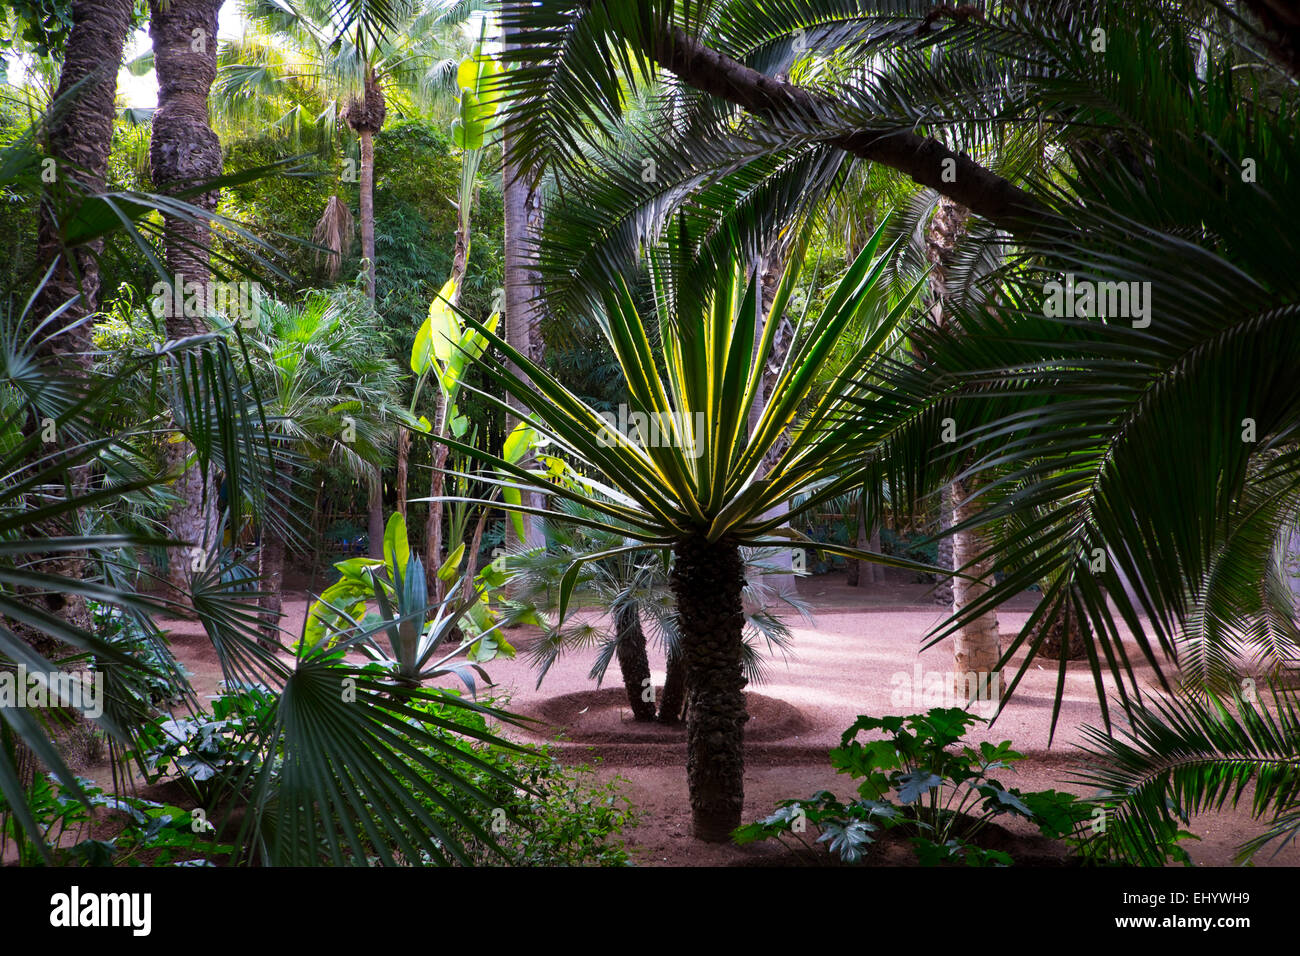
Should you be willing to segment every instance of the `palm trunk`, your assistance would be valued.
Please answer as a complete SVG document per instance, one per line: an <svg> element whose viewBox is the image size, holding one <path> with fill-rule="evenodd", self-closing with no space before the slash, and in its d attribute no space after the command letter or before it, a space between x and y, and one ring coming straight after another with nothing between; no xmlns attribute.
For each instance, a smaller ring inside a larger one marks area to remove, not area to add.
<svg viewBox="0 0 1300 956"><path fill-rule="evenodd" d="M535 183L525 178L513 154L511 129L507 124L502 131L503 162L504 250L504 338L513 347L534 361L540 360L542 350L540 297L541 289L534 262L534 245L541 229L542 215L541 195ZM519 541L512 521L506 521L505 542L507 549L520 546L530 549L544 545L544 536L538 520L530 515L524 515L524 541ZM531 507L541 507L541 496L525 490L522 494L522 504ZM512 409L522 414L528 410L516 397L509 396L508 401ZM506 414L506 433L514 429L519 421L517 415ZM511 362L509 368L518 376L519 371Z"/></svg>
<svg viewBox="0 0 1300 956"><path fill-rule="evenodd" d="M997 694L981 695L981 699L997 699L1001 692L1001 675L996 666L1001 653L999 627L996 611L990 610L969 622L954 634L954 674L955 694L966 696L970 685L966 675L976 674L978 688L997 688ZM969 530L952 535L952 544L954 567L970 577L953 577L952 582L954 615L985 595L992 579L992 560L970 562L985 550L986 543L979 531ZM954 523L960 523L975 513L980 505L964 501L975 488L971 483L954 481L949 488Z"/></svg>
<svg viewBox="0 0 1300 956"><path fill-rule="evenodd" d="M150 31L159 88L158 107L153 119L150 149L151 176L158 191L171 194L222 174L222 153L219 139L209 124L207 101L216 73L218 11L223 0L150 0ZM191 549L215 548L218 523L215 487L197 464L187 465L194 449L187 443L168 445L166 455L169 474L176 475L172 489L180 499L166 519L170 538L184 544L169 549L167 578L177 595L185 594ZM205 223L164 216L164 241L168 268L180 288L191 282L199 285L206 303L211 280L209 226ZM167 337L174 340L208 332L205 316L189 314L175 301L164 319ZM218 195L214 190L187 200L209 213L216 210Z"/></svg>
<svg viewBox="0 0 1300 956"><path fill-rule="evenodd" d="M953 538L946 534L937 541L937 566L950 571L954 570L953 557ZM953 606L953 587L951 575L940 579L934 590L934 600L936 604L947 607ZM952 527L952 496L951 489L945 489L940 502L938 522L940 530L945 532Z"/></svg>
<svg viewBox="0 0 1300 956"><path fill-rule="evenodd" d="M709 842L725 842L740 823L743 805L744 727L747 719L742 661L744 572L739 548L733 541L708 542L700 535L678 542L671 582L677 604L688 686L687 765L694 836Z"/></svg>
<svg viewBox="0 0 1300 956"><path fill-rule="evenodd" d="M374 155L373 132L369 127L363 127L359 132L361 158L359 181L359 200L362 255L367 260L366 273L366 293L372 304L376 299L376 268L374 226ZM368 523L371 542L370 548L372 557L383 557L382 540L385 523L383 513L382 478L381 474L376 476L368 497ZM366 89L369 95L370 89L369 82Z"/></svg>
<svg viewBox="0 0 1300 956"><path fill-rule="evenodd" d="M686 697L686 671L684 654L680 653L669 653L667 664L667 670L657 718L661 723L675 724L681 721Z"/></svg>
<svg viewBox="0 0 1300 956"><path fill-rule="evenodd" d="M397 445L396 477L395 488L397 512L406 520L407 512L409 458L411 443L411 438L409 430L403 426L398 426Z"/></svg>
<svg viewBox="0 0 1300 956"><path fill-rule="evenodd" d="M883 579L882 570L876 565L868 561L857 559L849 559L847 570L847 585L853 587L866 587ZM857 527L855 547L862 550L870 550L876 553L880 553L880 540L878 524L868 532L866 521L866 497L865 492L857 504Z"/></svg>
<svg viewBox="0 0 1300 956"><path fill-rule="evenodd" d="M645 693L651 686L651 673L646 650L646 641L636 604L625 604L616 609L615 620L617 645L616 652L624 685L635 721L653 721L657 713L652 693Z"/></svg>
<svg viewBox="0 0 1300 956"><path fill-rule="evenodd" d="M376 282L374 198L374 156L373 133L366 127L359 132L361 158L359 174L359 201L362 254L367 261L366 272L366 293L373 304L376 294Z"/></svg>
<svg viewBox="0 0 1300 956"><path fill-rule="evenodd" d="M64 51L64 60L56 95L60 108L52 119L48 134L48 155L56 161L57 176L84 184L91 192L103 190L112 137L118 72L134 6L131 0L72 0L72 25ZM66 331L40 347L42 354L53 358L64 372L87 374L91 366L91 328L88 323L68 328L98 308L100 277L97 256L103 245L99 240L68 253L62 248L52 208L42 205L38 229L38 259L43 269L58 259L54 269L35 302L34 315L39 322L72 299L76 300L57 323Z"/></svg>
<svg viewBox="0 0 1300 956"><path fill-rule="evenodd" d="M66 195L68 183L80 183L87 192L100 192L104 187L113 129L117 75L132 14L132 0L72 0L72 25L64 50L64 59L56 95L58 110L51 116L46 148ZM89 379L93 368L91 324L83 320L98 309L101 279L97 257L104 244L99 240L68 251L62 243L53 205L41 203L37 239L38 275L53 266L33 305L33 319L38 324L66 305L53 336L48 327L37 346L37 356L62 374ZM75 627L90 629L93 622L84 598L52 589L38 597L47 612ZM40 556L41 570L49 575L85 580L90 574L85 552L73 551ZM68 468L69 494L75 498L85 493L91 481L90 465L78 465ZM77 533L83 517L78 510L73 521L42 524L43 532L52 537ZM14 632L43 653L44 634L15 621ZM75 214L75 205L59 210L65 218ZM48 454L51 449L42 447L37 456Z"/></svg>
<svg viewBox="0 0 1300 956"><path fill-rule="evenodd" d="M260 600L261 635L259 641L264 647L273 648L279 643L283 596L283 577L285 561L285 541L276 528L289 521L292 467L283 461L276 461L271 491L266 500L267 517L262 520L259 554L259 582L262 593ZM266 520L273 517L277 520Z"/></svg>
<svg viewBox="0 0 1300 956"><path fill-rule="evenodd" d="M383 485L382 472L376 464L368 486L368 532L370 557L380 559L384 558L383 543L385 527L383 508Z"/></svg>
<svg viewBox="0 0 1300 956"><path fill-rule="evenodd" d="M946 303L951 291L947 280L954 250L965 228L970 211L949 198L940 197L926 238L927 256L931 263L931 321L940 326L947 322ZM966 675L975 673L981 687L991 686L994 668L1001 652L998 619L995 611L988 611L959 630L954 636L954 680L957 694L964 695L968 686ZM978 531L964 530L941 539L940 564L978 579L973 581L954 576L950 580L952 612L960 613L987 591L992 564L983 561L967 566L983 550L985 543ZM940 521L945 529L961 523L974 514L979 506L964 502L977 486L954 481L945 492Z"/></svg>

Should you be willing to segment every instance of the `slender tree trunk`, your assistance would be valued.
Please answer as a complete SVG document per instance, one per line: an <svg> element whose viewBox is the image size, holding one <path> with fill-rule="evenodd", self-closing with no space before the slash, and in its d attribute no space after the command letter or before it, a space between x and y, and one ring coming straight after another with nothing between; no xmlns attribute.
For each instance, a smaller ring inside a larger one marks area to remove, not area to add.
<svg viewBox="0 0 1300 956"><path fill-rule="evenodd" d="M524 177L514 155L511 127L507 124L502 131L503 163L504 247L504 338L513 347L534 361L540 361L543 345L540 326L542 317L540 280L535 269L535 244L540 233L542 220L542 198L536 183ZM544 536L538 519L530 515L524 515L525 541L518 541L513 522L506 521L505 542L507 549L518 547L530 549L544 545ZM521 493L524 506L541 507L541 497L536 492L526 491ZM506 433L510 433L519 422L517 415L506 416ZM528 409L512 395L507 402L520 414ZM510 367L515 374L520 374L511 362Z"/></svg>
<svg viewBox="0 0 1300 956"><path fill-rule="evenodd" d="M651 673L647 655L645 637L636 604L625 604L616 609L615 620L617 646L616 653L624 685L635 721L654 721L656 714L656 709L651 682Z"/></svg>
<svg viewBox="0 0 1300 956"><path fill-rule="evenodd" d="M443 581L436 574L443 560L442 526L443 504L441 500L445 483L444 469L449 453L448 447L438 440L433 447L430 493L430 509L426 525L426 576L428 593L440 599L444 593ZM452 306L458 305L468 264L469 236L469 221L467 211L462 211L458 224L451 276L453 286L449 301ZM447 407L445 395L439 383L435 411L434 434L441 438L447 435L451 418L454 410Z"/></svg>
<svg viewBox="0 0 1300 956"><path fill-rule="evenodd" d="M361 157L359 181L359 198L362 253L367 261L366 274L366 293L373 305L376 294L376 270L374 200L374 151L373 132L368 128L362 128L359 133ZM368 497L368 524L370 531L372 557L382 557L382 540L385 523L383 513L382 472L374 478Z"/></svg>
<svg viewBox="0 0 1300 956"><path fill-rule="evenodd" d="M366 273L366 291L371 303L375 301L376 290L375 229L374 206L374 154L373 133L366 127L359 132L361 160L359 174L359 202L362 255L367 260Z"/></svg>
<svg viewBox="0 0 1300 956"><path fill-rule="evenodd" d="M759 361L758 349L767 321L778 321L778 328L762 371L761 383L747 415L751 435L756 430L771 397L787 353L794 340L794 325L783 315L774 317L770 315L781 276L789 254L789 241L778 241L757 264L760 286L755 331L754 360ZM792 550L788 550L764 562L780 568L755 575L755 584L770 586L778 595L796 591ZM767 474L789 442L788 433L783 433L773 444L761 465L759 477ZM782 502L765 512L763 518L770 518L788 512L788 502Z"/></svg>
<svg viewBox="0 0 1300 956"><path fill-rule="evenodd" d="M857 504L857 527L855 547L879 553L881 547L878 521L869 532L866 523L866 496L864 492ZM868 561L857 559L849 559L847 570L847 585L853 587L865 587L883 580L883 569Z"/></svg>
<svg viewBox="0 0 1300 956"><path fill-rule="evenodd" d="M744 694L745 680L742 664L744 567L737 544L726 540L709 544L701 535L679 541L670 581L677 603L688 687L687 766L694 836L709 842L725 842L740 822L743 804L744 726L748 719Z"/></svg>
<svg viewBox="0 0 1300 956"><path fill-rule="evenodd" d="M46 147L59 183L76 182L91 193L103 190L114 122L117 76L132 15L132 0L73 0L72 25L64 51L64 60L56 95L58 107L51 120ZM91 326L70 327L99 308L100 275L97 256L103 245L99 240L69 252L61 247L58 224L49 205L42 205L38 228L38 259L43 268L58 261L33 306L38 323L70 300L75 300L59 321L60 328L68 330L41 345L40 354L54 358L59 369L71 374L87 374L91 366Z"/></svg>
<svg viewBox="0 0 1300 956"><path fill-rule="evenodd" d="M288 522L291 495L292 465L278 459L274 466L274 475L266 506L268 516L274 515L279 521L262 520L259 554L259 575L262 592L260 600L261 636L259 640L266 648L273 648L279 643L283 598L283 579L286 547L284 539L274 526Z"/></svg>
<svg viewBox="0 0 1300 956"><path fill-rule="evenodd" d="M946 533L937 541L937 566L950 571L954 569L953 558L953 538ZM944 533L953 526L951 489L945 489L941 497L939 511L939 527ZM936 604L948 607L953 605L953 588L951 575L940 579L934 590L934 600Z"/></svg>
<svg viewBox="0 0 1300 956"><path fill-rule="evenodd" d="M947 322L947 301L951 293L947 277L954 251L965 229L970 212L950 198L940 197L926 239L927 255L931 263L931 321L941 326ZM954 636L954 680L956 693L965 695L968 684L966 674L976 673L979 687L992 687L993 678L997 675L999 694L1001 689L1000 674L995 675L994 669L1001 652L997 611L990 610L961 628ZM968 565L986 546L979 531L964 530L940 539L949 547L951 564L944 564L945 552L940 550L940 563L977 580L954 576L950 580L952 612L960 613L988 590L992 564L984 561ZM971 483L954 481L945 491L942 518L945 528L958 525L977 512L979 506L966 501L978 487Z"/></svg>
<svg viewBox="0 0 1300 956"><path fill-rule="evenodd" d="M395 488L397 512L406 520L407 512L409 458L411 443L411 438L409 430L403 426L398 426L397 445L396 480Z"/></svg>
<svg viewBox="0 0 1300 956"><path fill-rule="evenodd" d="M375 464L368 488L368 530L370 557L380 559L384 558L383 539L386 525L383 510L383 485L382 470Z"/></svg>
<svg viewBox="0 0 1300 956"><path fill-rule="evenodd" d="M72 20L45 147L55 175L50 192L61 192L71 201L60 209L64 217L74 217L79 193L103 191L114 122L117 77L132 13L132 0L72 0ZM67 304L53 335L47 328L36 348L37 356L57 373L85 380L93 370L91 326L87 319L99 306L100 274L97 257L104 243L97 241L68 250L63 245L54 205L44 201L38 215L37 256L42 273L53 266L33 305L33 320L38 324ZM83 598L52 589L36 597L48 613L77 628L90 629L93 621ZM42 556L41 567L46 574L84 580L90 573L85 552L73 551ZM92 481L89 465L68 468L71 496L83 495ZM67 522L43 524L41 529L51 537L80 533L80 511ZM43 653L44 634L17 622L12 623L16 633ZM53 449L42 447L37 456L47 455Z"/></svg>
<svg viewBox="0 0 1300 956"><path fill-rule="evenodd" d="M207 102L216 73L218 13L222 0L150 0L150 30L159 89L158 106L153 118L150 148L151 175L158 191L173 194L222 174L222 152L218 137L210 127ZM178 596L186 592L192 549L208 550L217 547L218 517L215 485L198 464L188 464L194 448L186 442L166 446L168 472L176 476L172 487L179 500L166 519L170 538L184 543L168 550L167 580ZM206 303L211 282L210 254L211 232L207 223L164 216L166 260L176 286L184 289L195 283ZM193 315L174 299L164 319L168 339L179 339L209 331L204 315ZM190 198L189 202L209 213L216 211L219 195L213 191Z"/></svg>
<svg viewBox="0 0 1300 956"><path fill-rule="evenodd" d="M954 634L954 681L956 694L965 695L970 687L965 675L973 673L977 676L977 687L990 689L989 694L981 699L999 699L1002 688L1001 674L996 667L1001 651L997 611L989 611L972 620ZM978 600L988 591L992 578L992 561L986 560L970 563L985 550L986 543L979 531L967 531L952 535L953 565L971 578L954 576L952 583L954 615ZM949 488L953 503L953 522L958 523L972 516L979 508L979 504L964 501L975 488L968 482L953 482Z"/></svg>
<svg viewBox="0 0 1300 956"><path fill-rule="evenodd" d="M475 527L471 542L466 554L466 562L462 592L462 600L468 600L473 593L474 585L474 579L478 565L478 557L482 544L482 540L488 518L490 514L490 507L484 506L481 511Z"/></svg>
<svg viewBox="0 0 1300 956"><path fill-rule="evenodd" d="M675 724L681 721L686 699L686 674L685 657L681 652L675 653L670 652L667 661L667 668L664 686L660 701L658 720L663 723Z"/></svg>
<svg viewBox="0 0 1300 956"><path fill-rule="evenodd" d="M382 129L386 114L385 96L373 68L368 65L362 95L349 99L342 112L342 118L358 136L360 148L359 191L359 213L363 256L366 261L366 295L373 306L375 301L377 268L375 244L374 187L374 135ZM374 477L375 484L370 488L367 507L371 541L370 548L372 556L382 557L382 536L385 525L383 510L382 472Z"/></svg>

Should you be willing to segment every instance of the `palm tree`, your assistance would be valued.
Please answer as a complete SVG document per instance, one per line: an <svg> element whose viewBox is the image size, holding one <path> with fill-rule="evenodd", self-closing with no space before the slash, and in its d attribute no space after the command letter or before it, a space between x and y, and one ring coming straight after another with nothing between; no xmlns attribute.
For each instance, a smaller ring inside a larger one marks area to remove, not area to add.
<svg viewBox="0 0 1300 956"><path fill-rule="evenodd" d="M323 128L323 141L332 143L332 127L340 122L356 135L359 146L359 163L349 157L342 163L341 179L358 184L361 251L366 263L366 291L374 302L378 270L374 229L374 137L382 130L391 106L400 114L440 109L447 114L455 100L458 53L467 45L456 31L477 5L399 0L390 4L341 4L320 0L289 6L268 0L245 0L244 9L251 33L223 49L217 100L227 122L236 123L255 117L294 134L301 130L304 97L321 104L315 125ZM335 197L328 203L315 232L320 239L330 239L327 270L336 270L350 238L351 220ZM367 483L370 554L378 558L384 529L382 474L373 470ZM399 430L400 452L407 448Z"/></svg>
<svg viewBox="0 0 1300 956"><path fill-rule="evenodd" d="M223 49L217 103L232 123L256 116L287 130L299 129L303 92L312 92L322 107L316 122L327 129L338 121L356 135L360 150L358 164L348 160L343 171L344 182L358 182L362 255L367 261L367 294L374 299L377 270L374 233L374 138L382 129L391 107L401 114L438 107L447 113L454 102L457 55L468 43L455 31L467 14L462 5L428 4L415 0L401 0L387 5L353 5L314 0L290 6L267 0L245 0L244 10L251 33Z"/></svg>
<svg viewBox="0 0 1300 956"><path fill-rule="evenodd" d="M1137 636L1139 653L1164 680L1171 659L1189 676L1232 673L1234 634L1274 669L1294 649L1286 603L1273 559L1295 513L1286 481L1293 463L1293 397L1274 386L1293 377L1293 344L1276 328L1294 309L1294 238L1284 225L1295 177L1279 172L1264 185L1258 171L1295 169L1294 29L1266 3L1166 8L1119 0L975 9L916 4L722 3L690 21L676 1L598 2L523 7L513 13L520 49L508 52L525 164L565 175L568 217L586 222L597 244L552 245L541 261L555 308L572 313L664 226L666 209L714 222L693 232L704 248L758 238L796 216L837 181L846 155L891 166L972 212L970 224L1004 260L971 303L954 303L946 332L921 335L926 355L891 383L916 395L915 428L898 432L895 444L913 462L929 459L931 481L967 480L971 510L952 529L986 534L973 568L991 559L1002 577L935 633L942 638L1030 585L1044 585L1044 601L1001 657L1028 651L1012 688L1061 622L1079 623L1108 728L1111 718L1101 673L1112 671L1126 711L1141 699L1122 625ZM671 132L646 137L627 161L590 162L582 147L601 126L622 122L627 103L666 72L692 88ZM1047 279L1150 284L1162 301L1149 329L1044 307ZM1006 136L1047 137L1047 163L1001 174L962 161ZM936 465L933 440L941 418L952 418L961 437ZM660 181L642 185L634 166L652 160ZM1059 642L1062 687L1071 640ZM1238 82L1246 68L1259 83L1249 90Z"/></svg>
<svg viewBox="0 0 1300 956"><path fill-rule="evenodd" d="M345 288L333 291L309 293L300 306L265 299L258 310L258 328L244 334L249 363L246 372L259 393L273 441L275 476L261 520L260 574L264 589L261 600L263 639L273 642L279 629L286 544L300 536L294 533L295 474L304 460L334 460L365 481L381 459L391 428L390 416L397 413L398 372L385 358L377 338L377 321L365 297Z"/></svg>
<svg viewBox="0 0 1300 956"><path fill-rule="evenodd" d="M45 339L71 334L59 324L62 313L34 312L47 293L42 280L26 295L7 300L0 314L0 526L6 543L0 564L7 584L0 594L0 669L25 664L29 674L102 668L108 689L104 713L81 715L108 737L112 755L142 751L144 723L154 719L147 703L127 692L133 681L158 672L181 675L154 617L176 611L176 603L138 591L139 555L165 541L136 520L142 507L162 515L169 495L153 458L158 445L178 431L230 485L234 523L246 498L260 510L272 455L258 402L248 394L225 339L212 334L116 354L90 377L53 359L66 347ZM511 748L480 728L487 709L442 691L402 689L325 654L305 654L289 666L257 643L259 622L230 583L225 555L212 553L206 570L190 577L184 599L208 635L227 682L259 682L270 688L271 720L249 741L263 769L285 755L283 773L253 776L251 763L235 773L252 784L238 856L245 862L297 865L412 861L467 862L465 850L403 783L430 775L450 785L450 791L429 796L443 813L491 847L494 841L465 814L470 801L482 806L489 798L461 768L466 760L512 789L523 784L447 745L447 732ZM74 191L70 197L43 178L42 156L28 136L0 147L0 189L33 205L50 203L69 249L120 236L139 247L158 237L156 218L163 212L207 221L204 211L172 198L135 193ZM54 858L27 784L34 769L43 764L58 782L59 797L94 807L61 749L60 711L0 706L0 789L5 795L5 831L25 834L49 863ZM58 614L50 600L95 600L138 622L147 637L140 647L121 647L94 627ZM218 221L244 252L266 253L266 246L226 220ZM51 420L62 441L52 452L28 423ZM357 694L345 701L336 689L352 681ZM54 559L80 554L75 568Z"/></svg>
<svg viewBox="0 0 1300 956"><path fill-rule="evenodd" d="M48 132L47 153L58 165L60 186L67 192L78 185L85 194L94 194L104 189L114 119L117 76L133 14L132 0L79 0L71 4L72 25L68 35ZM100 242L85 243L74 250L68 248L61 223L54 217L55 205L42 205L37 252L42 263L55 266L49 280L40 287L41 297L34 314L44 317L57 314L66 334L43 339L65 365L87 371L90 365L90 325L82 320L98 308Z"/></svg>
<svg viewBox="0 0 1300 956"><path fill-rule="evenodd" d="M535 267L536 245L540 237L543 216L541 185L535 171L528 171L520 161L518 143L520 132L508 117L501 127L503 156L502 173L504 212L504 301L505 337L517 351L536 362L540 361L544 344L541 332L542 312L541 283ZM536 547L540 545L538 530L530 519L524 519L524 538L520 541L512 522L506 529L506 546ZM506 432L512 431L530 406L522 400L512 398L506 417ZM503 36L506 49L510 49L514 38L508 30ZM529 505L535 507L540 504L530 493Z"/></svg>
<svg viewBox="0 0 1300 956"><path fill-rule="evenodd" d="M832 394L813 401L810 385L842 332L863 307L886 263L874 260L882 237L879 230L853 264L823 311L791 350L756 428L748 430L747 420L778 323L769 320L757 339L759 289L734 259L712 289L674 298L669 270L653 268L662 372L636 296L622 280L606 293L603 312L594 314L623 370L630 400L626 427L613 425L501 337L488 335L501 356L488 352L478 361L493 387L531 405L525 420L587 473L585 494L462 442L447 440L451 447L510 477L503 486L534 489L563 500L584 501L604 517L587 524L628 537L635 543L574 561L561 580L557 612L563 621L583 563L632 550L672 551L671 581L686 666L688 697L688 765L694 834L703 840L724 841L739 822L743 795L743 730L747 717L743 692L744 573L741 547L791 547L791 539L772 535L787 518L771 509L817 484L791 516L860 483L861 432L843 427L848 406ZM907 310L910 298L892 311L856 352L853 367L868 368ZM776 290L771 315L781 315L798 276L801 248ZM770 449L791 426L792 435L764 479L756 479ZM870 395L855 389L862 401L888 407L888 392ZM906 566L912 564L843 548L830 550ZM517 512L548 514L521 504ZM484 393L501 408L505 399Z"/></svg>
<svg viewBox="0 0 1300 956"><path fill-rule="evenodd" d="M164 194L173 194L221 177L223 161L221 145L208 120L208 95L216 74L218 14L223 0L150 0L150 25L153 64L158 78L158 105L153 115L150 149L150 166L154 187ZM169 466L177 476L174 488L178 500L168 519L169 532L180 545L169 550L167 569L169 583L180 594L189 565L191 547L206 550L217 534L217 489L204 483L198 463L191 463L193 448L180 443L168 447ZM179 287L195 282L206 300L211 280L211 230L205 222L168 216L164 219L166 262ZM179 339L207 331L203 317L173 303L164 318L168 338ZM191 204L212 213L216 208L219 194L214 190L192 197Z"/></svg>

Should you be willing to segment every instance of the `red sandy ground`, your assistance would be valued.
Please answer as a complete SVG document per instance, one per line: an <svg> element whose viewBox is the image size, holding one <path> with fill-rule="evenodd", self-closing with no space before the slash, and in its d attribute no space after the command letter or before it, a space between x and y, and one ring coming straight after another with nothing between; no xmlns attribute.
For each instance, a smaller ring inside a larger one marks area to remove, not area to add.
<svg viewBox="0 0 1300 956"><path fill-rule="evenodd" d="M944 618L943 609L930 602L927 587L898 576L865 589L847 588L840 574L800 579L799 592L816 610L811 625L795 618L793 652L788 661L771 660L768 682L751 689L751 720L747 728L745 821L766 817L779 799L805 797L826 788L845 798L853 792L848 779L830 770L826 754L856 716L919 712L937 703L917 698L913 707L894 702L899 673L912 677L918 656L924 672L951 670L950 640L920 652L925 633ZM595 773L603 779L620 777L622 789L640 815L640 825L626 835L635 862L641 865L778 865L790 861L790 851L774 843L745 847L705 844L690 837L683 731L632 723L615 665L600 692L587 677L593 652L571 654L554 664L539 690L524 653L536 630L520 627L507 635L520 652L515 660L496 660L487 665L495 697L510 696L509 709L546 720L552 726L523 739L551 740L564 731L566 759L582 763L600 761ZM974 730L972 739L1009 740L1027 757L1014 772L998 774L1003 784L1024 790L1052 788L1084 793L1084 788L1070 782L1083 724L1101 724L1101 712L1086 661L1069 667L1055 738L1049 736L1057 675L1054 666L1031 668L995 725ZM1199 865L1231 865L1234 847L1262 829L1242 811L1203 815L1190 828L1202 840L1186 844ZM215 693L221 674L212 648L193 622L166 621L177 657L189 668L199 698ZM1015 633L1031 612L1035 598L1028 593L999 612L1004 635ZM294 636L300 633L307 598L300 593L285 598L286 628ZM1256 865L1300 865L1300 847L1293 846L1274 857L1269 850L1256 858ZM663 652L652 647L651 664L656 683L664 678ZM1144 686L1156 686L1150 670L1139 672ZM891 854L887 862L909 863L907 854Z"/></svg>

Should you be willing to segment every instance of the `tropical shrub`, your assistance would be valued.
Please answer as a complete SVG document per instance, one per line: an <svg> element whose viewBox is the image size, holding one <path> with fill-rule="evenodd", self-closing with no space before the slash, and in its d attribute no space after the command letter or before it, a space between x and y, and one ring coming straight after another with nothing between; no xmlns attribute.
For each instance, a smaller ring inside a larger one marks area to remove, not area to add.
<svg viewBox="0 0 1300 956"><path fill-rule="evenodd" d="M203 827L196 828L191 810L135 797L118 797L105 794L91 779L77 777L82 796L71 794L50 775L38 775L24 794L24 800L36 822L35 828L24 828L0 794L0 860L13 851L20 866L36 865L44 861L59 866L204 866L229 858L234 847L214 841ZM114 826L105 815L112 810L120 814L115 834L89 835L95 825Z"/></svg>
<svg viewBox="0 0 1300 956"><path fill-rule="evenodd" d="M534 866L628 866L621 831L636 824L636 813L618 790L619 779L593 784L591 766L564 764L549 746L518 750L480 744L463 737L449 738L452 746L483 761L489 767L523 784L515 787L475 763L451 761L446 766L481 787L490 802L469 806L468 816L496 838L496 849L479 840L468 827L457 826L442 813L444 824L457 836L474 864ZM441 704L432 702L415 707L424 716L447 717ZM486 717L480 714L470 718L476 729L485 733L492 730ZM486 699L484 704L505 708L508 699ZM421 787L442 790L445 785L431 778ZM438 808L430 803L430 813L439 814Z"/></svg>
<svg viewBox="0 0 1300 956"><path fill-rule="evenodd" d="M147 781L152 784L165 777L173 777L185 787L197 805L210 811L236 791L245 790L251 777L259 768L261 757L257 741L265 733L274 710L275 698L265 687L250 685L233 687L213 699L211 710L180 718L163 715L142 731L140 739L140 754Z"/></svg>
<svg viewBox="0 0 1300 956"><path fill-rule="evenodd" d="M881 831L896 831L907 837L922 865L1010 866L1014 861L1005 851L981 847L978 837L988 824L999 817L1017 817L1033 823L1043 835L1053 839L1075 838L1083 821L1091 818L1091 808L1072 794L1052 790L1027 792L1005 787L990 775L1024 758L1007 741L957 747L969 726L984 719L958 708L935 708L923 714L877 718L862 716L843 733L840 746L829 752L832 766L859 782L858 798L846 804L825 790L805 800L781 800L774 815L737 829L734 839L741 844L792 835L799 839L808 823L820 829L818 841L847 863L863 862ZM883 731L883 738L859 741L863 731Z"/></svg>
<svg viewBox="0 0 1300 956"><path fill-rule="evenodd" d="M888 427L864 431L854 420L870 415L883 421L898 410L898 395L878 380L816 396L812 385L846 328L873 302L873 289L889 259L877 256L883 234L879 229L840 281L825 309L791 346L769 391L762 383L780 321L802 265L802 249L794 254L760 323L759 283L738 257L728 256L711 284L690 288L674 286L674 271L657 267L687 250L670 248L652 258L654 315L623 276L607 289L602 308L591 310L621 366L630 399L626 426L615 426L530 359L484 326L470 321L493 346L476 360L494 387L490 399L506 411L508 395L531 410L524 420L581 472L579 491L547 469L531 469L443 434L433 437L490 469L508 507L519 514L518 490L522 485L558 500L584 503L602 516L587 525L625 536L634 543L574 561L560 579L558 617L564 618L583 563L629 550L672 551L674 561L671 579L687 663L688 705L688 766L695 836L723 842L739 823L743 797L743 727L748 718L743 691L744 575L741 547L799 547L803 539L787 525L800 513L861 484L863 460L888 444ZM895 348L911 299L909 295L879 320L857 348L849 365L867 377ZM909 562L838 545L825 545L825 550L882 563L913 567ZM801 504L785 509L786 503L806 492ZM755 408L761 412L752 428L748 421Z"/></svg>

